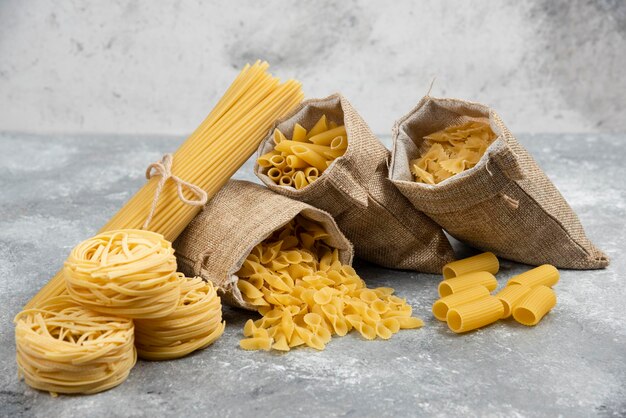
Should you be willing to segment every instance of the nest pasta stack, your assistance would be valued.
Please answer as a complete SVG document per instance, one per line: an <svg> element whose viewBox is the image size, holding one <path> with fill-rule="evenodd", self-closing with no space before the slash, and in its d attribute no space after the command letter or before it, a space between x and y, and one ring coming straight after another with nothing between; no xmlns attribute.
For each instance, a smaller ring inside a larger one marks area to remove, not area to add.
<svg viewBox="0 0 626 418"><path fill-rule="evenodd" d="M351 266L352 248L329 214L304 203L292 200L251 183L231 181L204 209L174 243L181 270L190 275L197 275L212 280L223 292L224 299L234 305L262 313L262 318L256 321L249 321L244 329L245 339L240 342L243 349L287 350L302 345L322 350L333 335L344 335L354 329L367 339L381 338L386 339L403 328L417 328L423 324L420 320L411 316L411 308L404 300L393 295L393 288L368 289Z"/></svg>
<svg viewBox="0 0 626 418"><path fill-rule="evenodd" d="M307 100L287 118L277 121L275 128L259 146L256 174L268 188L287 197L305 202L331 214L343 232L354 245L358 256L383 266L437 273L444 264L454 259L452 249L442 230L429 218L415 209L387 178L388 151L373 134L361 117L343 96L336 94L323 99Z"/></svg>

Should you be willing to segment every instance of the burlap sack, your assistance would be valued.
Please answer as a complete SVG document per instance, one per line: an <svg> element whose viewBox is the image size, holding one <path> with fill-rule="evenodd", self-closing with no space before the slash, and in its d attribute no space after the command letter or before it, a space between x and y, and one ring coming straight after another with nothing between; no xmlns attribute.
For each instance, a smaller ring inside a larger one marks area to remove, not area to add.
<svg viewBox="0 0 626 418"><path fill-rule="evenodd" d="M340 260L346 264L351 264L353 255L353 247L341 232L329 214L304 203L279 195L261 186L248 182L230 180L225 187L207 203L203 210L193 220L173 244L178 263L178 270L189 277L198 276L211 281L217 286L224 301L232 305L252 310L257 309L244 301L236 284L239 278L234 274L241 268L244 261L253 248L273 232L286 224L299 214L322 225L331 237L325 241L328 245L339 250Z"/></svg>
<svg viewBox="0 0 626 418"><path fill-rule="evenodd" d="M482 250L491 251L500 257L532 265L549 264L564 268L581 269L593 269L607 267L609 259L589 241L578 218L566 201L528 153L516 140L496 112L484 105L455 99L438 99L427 96L407 115L396 122L393 132L394 147L389 177L418 210L422 210L454 237ZM490 124L492 130L498 136L477 165L439 184L431 185L414 182L409 167L409 161L420 156L429 146L422 141L424 136L452 125L462 124L469 121L481 121Z"/></svg>
<svg viewBox="0 0 626 418"><path fill-rule="evenodd" d="M305 202L330 213L342 231L354 245L356 254L360 257L386 267L440 273L443 265L455 258L451 246L440 227L422 213L416 210L411 204L387 179L387 166L390 153L373 134L360 116L343 96L336 94L325 98L306 101L287 118L277 122L275 127L290 135L296 122L309 130L324 113L329 120L346 127L348 138L348 148L344 155L336 159L328 169L314 182L302 189L276 185L266 174L266 169L256 165L255 173L270 189L290 198ZM275 145L272 133L260 144L258 156L271 151Z"/></svg>

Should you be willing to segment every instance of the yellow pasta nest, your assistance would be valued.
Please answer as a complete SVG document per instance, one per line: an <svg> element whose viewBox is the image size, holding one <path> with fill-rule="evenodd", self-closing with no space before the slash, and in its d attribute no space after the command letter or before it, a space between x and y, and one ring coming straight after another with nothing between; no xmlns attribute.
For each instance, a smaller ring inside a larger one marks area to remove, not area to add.
<svg viewBox="0 0 626 418"><path fill-rule="evenodd" d="M329 236L319 224L299 216L254 248L237 274L239 280L237 285L245 300L258 308L263 317L255 321L249 320L244 327L244 335L249 338L241 340L240 345L243 349L288 351L293 347L305 345L322 351L334 335L343 336L355 328L368 341L377 338L388 339L401 329L418 328L424 324L421 320L412 316L412 309L405 300L393 295L394 289L384 287L369 289L351 266L342 264L337 249L332 249L323 242Z"/></svg>
<svg viewBox="0 0 626 418"><path fill-rule="evenodd" d="M64 272L68 292L79 304L99 312L133 318L152 318L166 316L176 309L180 294L181 276L176 273L176 261L171 243L163 238L160 234L142 230L127 229L102 233L77 245L71 252L64 266Z"/></svg>
<svg viewBox="0 0 626 418"><path fill-rule="evenodd" d="M461 125L453 126L423 137L431 147L419 158L410 161L411 171L415 177L415 181L428 184L436 184L476 165L490 144L495 140L496 136L488 124L480 122L469 122Z"/></svg>
<svg viewBox="0 0 626 418"><path fill-rule="evenodd" d="M280 130L275 129L274 134L275 149L258 158L257 163L266 170L267 176L279 185L300 189L315 181L330 165L335 159L343 155L346 151L348 144L346 129L344 125L338 126L333 122L328 122L324 114L308 133L304 127L296 123L293 130L292 139L288 140Z"/></svg>
<svg viewBox="0 0 626 418"><path fill-rule="evenodd" d="M15 317L15 331L18 371L28 385L38 389L55 393L78 393L87 394L100 392L118 385L125 380L136 361L132 320L113 316L106 316L79 305L68 296L58 296L45 301L34 308L23 311Z"/></svg>
<svg viewBox="0 0 626 418"><path fill-rule="evenodd" d="M552 265L542 265L511 278L506 286L493 296L490 292L496 289L498 283L493 275L498 272L499 262L492 253L484 253L479 255L449 263L443 269L445 279L439 284L439 293L442 297L433 304L432 311L435 318L447 322L450 329L457 333L467 332L487 325L512 315L517 322L529 326L535 326L556 304L556 295L551 288L559 281L559 271ZM489 271L477 271L482 268L489 269ZM462 274L455 277L458 272Z"/></svg>
<svg viewBox="0 0 626 418"><path fill-rule="evenodd" d="M135 320L135 330L136 346L140 357L149 360L164 360L182 357L196 350L207 347L221 336L225 327L225 322L222 322L221 302L212 283L203 281L200 277L188 278L182 277L184 281L181 287L181 296L175 311L162 318Z"/></svg>

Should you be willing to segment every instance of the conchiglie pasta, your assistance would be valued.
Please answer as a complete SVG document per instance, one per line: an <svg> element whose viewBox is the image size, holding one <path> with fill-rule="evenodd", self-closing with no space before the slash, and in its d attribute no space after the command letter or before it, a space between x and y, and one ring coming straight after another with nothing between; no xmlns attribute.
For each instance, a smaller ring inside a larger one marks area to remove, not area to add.
<svg viewBox="0 0 626 418"><path fill-rule="evenodd" d="M412 310L405 300L397 297L391 288L368 289L352 267L341 263L336 249L330 248L323 240L329 236L321 225L298 215L294 220L277 231L253 249L237 274L239 279L237 286L244 300L257 307L262 317L255 321L249 320L244 328L245 339L241 340L240 347L247 350L269 350L288 351L292 348L303 345L322 351L334 335L343 336L355 329L364 339L388 339L401 329L420 328L424 322L412 316Z"/></svg>

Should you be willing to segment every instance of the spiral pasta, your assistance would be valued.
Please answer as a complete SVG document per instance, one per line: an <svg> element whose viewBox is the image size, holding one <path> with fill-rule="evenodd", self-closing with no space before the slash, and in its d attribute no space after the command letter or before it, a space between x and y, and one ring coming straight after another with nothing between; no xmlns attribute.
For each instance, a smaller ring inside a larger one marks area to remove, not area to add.
<svg viewBox="0 0 626 418"><path fill-rule="evenodd" d="M338 250L329 247L323 240L329 236L320 225L298 215L294 220L275 232L251 251L240 270L236 274L239 278L237 286L245 301L256 307L263 317L255 321L249 320L244 327L244 336L249 337L240 341L241 348L252 350L274 350L287 351L302 344L322 351L334 335L342 336L355 329L367 340L378 338L387 339L402 329L422 327L423 321L411 316L412 309L405 300L393 295L394 290L390 288L369 289L351 266L342 264L338 256Z"/></svg>
<svg viewBox="0 0 626 418"><path fill-rule="evenodd" d="M104 391L120 384L125 380L136 361L136 351L134 345L134 328L132 320L113 316L106 316L79 305L68 296L64 295L46 300L32 308L21 312L14 318L18 372L31 387L53 393L76 393L89 394Z"/></svg>
<svg viewBox="0 0 626 418"><path fill-rule="evenodd" d="M84 306L99 312L133 318L153 318L166 316L176 309L180 293L180 285L184 278L176 273L176 261L171 243L159 234L143 230L127 229L105 232L82 242L73 249L65 263L64 272L68 292L75 301Z"/></svg>
<svg viewBox="0 0 626 418"><path fill-rule="evenodd" d="M164 360L182 357L196 350L207 347L221 336L225 327L225 322L222 323L221 302L211 282L205 282L200 277L188 278L183 277L183 283L180 290L181 296L175 310L165 317L150 319L141 319L135 320L135 341L138 353L141 358L152 360Z"/></svg>

